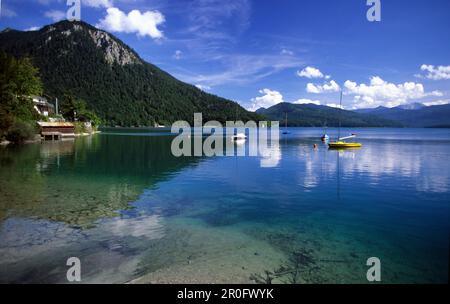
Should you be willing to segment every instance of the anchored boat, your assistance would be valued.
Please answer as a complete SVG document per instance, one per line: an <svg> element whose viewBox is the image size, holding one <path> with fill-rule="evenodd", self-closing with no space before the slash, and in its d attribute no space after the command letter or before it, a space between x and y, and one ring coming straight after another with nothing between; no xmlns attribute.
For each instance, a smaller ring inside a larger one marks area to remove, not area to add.
<svg viewBox="0 0 450 304"><path fill-rule="evenodd" d="M232 140L238 141L240 140L244 140L248 137L243 133L237 133L237 134L232 136Z"/></svg>
<svg viewBox="0 0 450 304"><path fill-rule="evenodd" d="M339 121L338 138L336 141L330 142L328 144L329 148L332 149L344 149L349 148L351 149L363 147L361 143L353 142L347 142L345 141L346 139L355 138L357 134L353 134L349 136L340 138L341 120L341 113L339 116ZM342 92L341 90L340 99L340 110L340 114L342 110Z"/></svg>
<svg viewBox="0 0 450 304"><path fill-rule="evenodd" d="M362 147L362 145L361 143L353 142L348 142L342 141L346 139L356 137L354 136L350 136L348 137L341 138L337 141L333 142L331 142L328 144L329 148L337 149L348 148L358 148Z"/></svg>

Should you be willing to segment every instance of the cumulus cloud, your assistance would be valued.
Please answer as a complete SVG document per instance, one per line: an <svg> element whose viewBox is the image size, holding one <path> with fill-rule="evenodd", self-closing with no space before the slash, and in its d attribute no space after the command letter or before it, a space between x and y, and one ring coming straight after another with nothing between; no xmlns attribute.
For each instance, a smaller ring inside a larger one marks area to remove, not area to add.
<svg viewBox="0 0 450 304"><path fill-rule="evenodd" d="M247 109L250 111L255 111L262 107L264 108L268 108L279 103L283 102L283 97L281 93L277 91L268 89L267 88L259 91L260 94L263 94L263 96L257 97L251 99L252 103L250 108Z"/></svg>
<svg viewBox="0 0 450 304"><path fill-rule="evenodd" d="M63 20L65 17L66 19L66 12L58 10L51 10L46 12L45 13L45 17L52 19L55 23L56 22Z"/></svg>
<svg viewBox="0 0 450 304"><path fill-rule="evenodd" d="M148 36L154 39L164 38L164 36L162 31L157 27L165 22L165 18L163 14L156 10L152 11L147 11L142 13L138 10L133 10L127 14L115 7L111 7L107 9L107 14L96 26L112 32L137 33L137 35L143 37Z"/></svg>
<svg viewBox="0 0 450 304"><path fill-rule="evenodd" d="M299 99L291 103L298 104L310 104L321 105L321 101L317 100L306 99L302 98L304 99Z"/></svg>
<svg viewBox="0 0 450 304"><path fill-rule="evenodd" d="M333 80L331 80L331 81L322 85L316 85L312 83L308 83L306 87L306 91L309 93L319 94L324 93L338 92L340 90L340 86Z"/></svg>
<svg viewBox="0 0 450 304"><path fill-rule="evenodd" d="M442 92L436 91L426 93L424 87L421 83L410 82L406 82L402 84L396 84L387 82L377 76L370 78L370 84L367 85L363 83L359 84L355 82L348 80L344 83L347 95L354 95L354 108L371 108L379 106L394 107L405 103L409 100L422 98L428 96L442 96Z"/></svg>
<svg viewBox="0 0 450 304"><path fill-rule="evenodd" d="M450 79L450 65L448 66L438 66L436 67L432 65L429 65L423 64L420 69L424 72L428 72L427 73L426 75L419 74L415 76L421 78L425 78L433 80L445 80Z"/></svg>
<svg viewBox="0 0 450 304"><path fill-rule="evenodd" d="M323 73L318 69L313 67L307 66L307 67L300 71L297 71L297 75L300 77L305 77L310 79L317 78L323 78L325 77Z"/></svg>

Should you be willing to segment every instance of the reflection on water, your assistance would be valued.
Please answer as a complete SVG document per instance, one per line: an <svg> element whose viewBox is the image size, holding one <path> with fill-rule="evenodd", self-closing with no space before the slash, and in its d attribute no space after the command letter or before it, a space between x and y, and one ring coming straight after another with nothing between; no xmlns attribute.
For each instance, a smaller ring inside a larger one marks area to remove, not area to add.
<svg viewBox="0 0 450 304"><path fill-rule="evenodd" d="M170 176L187 165L194 164L197 160L188 158L176 159L170 152L170 138L150 137L145 140L139 138L98 136L82 138L76 141L46 142L42 144L3 148L0 157L2 168L0 176L2 204L0 206L0 220L10 215L26 217L30 216L45 219L64 222L73 226L89 226L99 218L118 215L116 211L126 209L129 203L136 199L143 190Z"/></svg>
<svg viewBox="0 0 450 304"><path fill-rule="evenodd" d="M324 130L298 128L280 138L280 142L261 150L258 157L177 158L171 155L170 146L172 138L166 131L122 130L69 141L0 148L0 282L65 282L65 258L79 256L87 272L83 274L83 282L126 282L133 279L137 282L171 283L176 282L259 282L266 270L274 273L273 282L284 283L365 282L365 260L372 255L382 260L384 282L446 282L448 278L448 225L450 170L450 135L444 130L363 129L357 131L364 148L357 150L331 151L319 139ZM247 140L238 147L249 149Z"/></svg>
<svg viewBox="0 0 450 304"><path fill-rule="evenodd" d="M261 159L260 161L260 165L262 168L266 168L277 167L282 157L279 142L277 142L272 145L268 147L262 147L260 150Z"/></svg>

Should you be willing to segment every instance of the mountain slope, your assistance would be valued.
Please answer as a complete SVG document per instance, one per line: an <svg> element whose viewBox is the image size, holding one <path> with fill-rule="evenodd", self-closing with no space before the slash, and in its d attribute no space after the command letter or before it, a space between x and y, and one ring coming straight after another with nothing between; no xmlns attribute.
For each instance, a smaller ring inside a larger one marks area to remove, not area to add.
<svg viewBox="0 0 450 304"><path fill-rule="evenodd" d="M362 109L355 112L368 114L383 118L397 121L408 127L450 127L450 104L443 105L416 107L410 109L403 107L388 108L384 107L380 107L373 109Z"/></svg>
<svg viewBox="0 0 450 304"><path fill-rule="evenodd" d="M398 127L402 126L400 123L370 115L357 113L350 111L342 110L325 106L320 106L312 104L302 104L280 103L267 109L259 109L258 113L265 116L271 120L279 120L281 125L284 125L285 115L288 114L288 125L291 126L314 127L322 127L323 125L334 127L339 125L339 117L341 117L341 124L345 127Z"/></svg>
<svg viewBox="0 0 450 304"><path fill-rule="evenodd" d="M181 82L157 67L142 60L136 52L112 35L83 22L62 21L45 27L38 31L23 32L9 29L0 33L0 48L17 57L29 56L40 70L41 77L44 84L45 93L53 97L63 98L64 94L69 93L86 101L90 109L94 110L107 124L125 126L152 125L156 122L162 124L169 124L177 120L186 120L192 122L194 112L202 112L204 120L215 120L222 121L240 119L245 120L259 120L259 115L247 111L233 102L204 92L191 85Z"/></svg>

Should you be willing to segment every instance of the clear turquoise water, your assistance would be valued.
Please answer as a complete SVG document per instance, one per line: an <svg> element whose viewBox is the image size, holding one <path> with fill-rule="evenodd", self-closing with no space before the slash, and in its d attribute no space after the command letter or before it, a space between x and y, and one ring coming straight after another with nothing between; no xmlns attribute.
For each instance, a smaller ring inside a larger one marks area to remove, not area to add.
<svg viewBox="0 0 450 304"><path fill-rule="evenodd" d="M170 151L172 137L165 130L106 130L101 134L72 141L0 148L0 282L66 282L66 259L74 255L82 261L82 282L193 283L260 283L270 281L274 283L366 283L367 258L375 256L381 260L382 283L448 282L450 179L450 131L446 129L345 129L343 133L357 132L364 147L359 150L337 151L329 150L318 139L324 130L311 128L290 128L290 134L281 136L280 142L266 157L215 157L211 158L173 157ZM333 137L337 132L329 128L328 133Z"/></svg>

